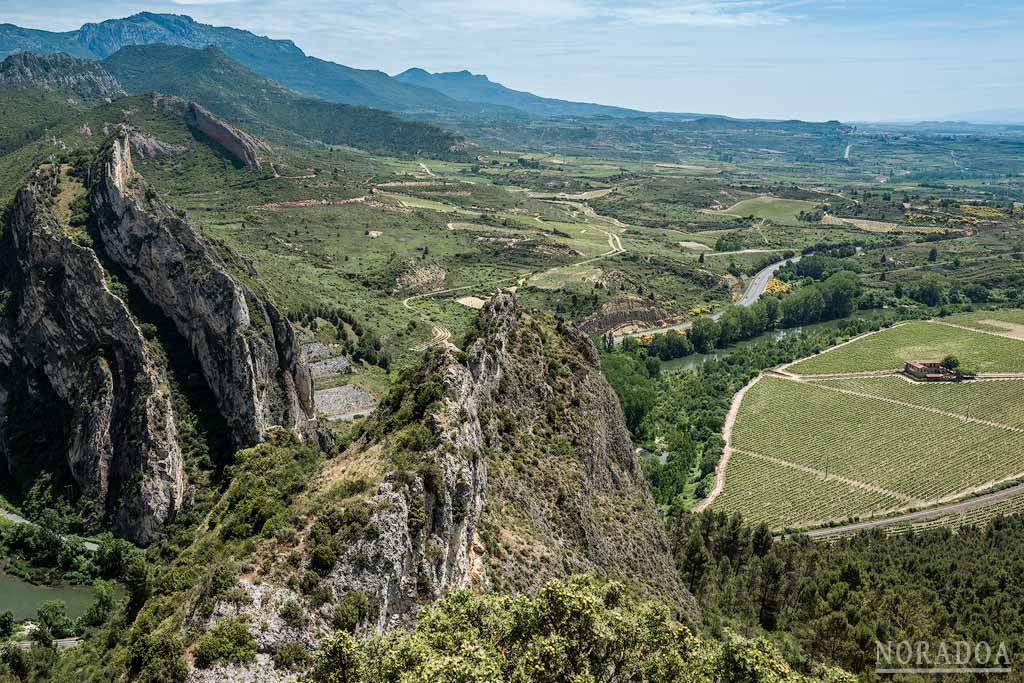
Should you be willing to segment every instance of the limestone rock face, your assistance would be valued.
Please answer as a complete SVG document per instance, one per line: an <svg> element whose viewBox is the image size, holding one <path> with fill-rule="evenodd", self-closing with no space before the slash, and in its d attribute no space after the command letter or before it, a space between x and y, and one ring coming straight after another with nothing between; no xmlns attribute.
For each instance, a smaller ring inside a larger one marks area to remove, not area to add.
<svg viewBox="0 0 1024 683"><path fill-rule="evenodd" d="M182 504L185 476L173 410L163 366L151 359L142 333L131 318L124 302L109 290L95 252L68 238L34 187L20 190L11 208L4 236L4 247L9 264L7 285L12 285L0 326L0 377L5 387L0 393L0 451L10 474L38 467L47 449L13 448L12 439L27 426L4 418L14 411L36 415L39 444L53 444L84 500L92 501L89 521L106 524L131 540L143 544L152 540L160 524L172 517Z"/></svg>
<svg viewBox="0 0 1024 683"><path fill-rule="evenodd" d="M312 381L292 326L273 304L257 296L251 289L233 279L213 247L151 192L132 166L130 146L123 135L115 139L101 161L98 181L89 195L104 250L148 300L167 316L187 341L228 424L236 447L250 446L261 441L265 432L275 426L290 428L307 437L315 433Z"/></svg>
<svg viewBox="0 0 1024 683"><path fill-rule="evenodd" d="M359 627L366 631L391 629L413 620L419 608L454 588L515 593L533 590L552 579L583 572L625 580L641 593L667 600L684 618L696 615L696 603L679 581L664 529L636 459L617 398L599 371L597 352L584 334L547 316L533 317L506 294L494 298L482 309L464 353L450 346L428 355L422 366L403 378L364 427L364 436L328 465L320 490L376 464L389 472L365 500L368 531L342 531L337 561L322 580L336 602L361 592L369 608ZM313 646L331 627L331 604L306 603L309 619L301 634L280 634L270 600L218 604L217 614L243 614L266 651L292 638ZM286 591L286 577L309 570L309 566L288 566L277 552L280 568L261 576L261 591L270 596ZM329 509L313 513L326 519ZM251 592L244 578L238 587Z"/></svg>
<svg viewBox="0 0 1024 683"><path fill-rule="evenodd" d="M229 124L211 113L195 102L174 96L158 95L154 99L156 104L180 117L192 131L214 142L239 164L245 167L256 168L260 167L259 152L270 152L269 147L261 140Z"/></svg>

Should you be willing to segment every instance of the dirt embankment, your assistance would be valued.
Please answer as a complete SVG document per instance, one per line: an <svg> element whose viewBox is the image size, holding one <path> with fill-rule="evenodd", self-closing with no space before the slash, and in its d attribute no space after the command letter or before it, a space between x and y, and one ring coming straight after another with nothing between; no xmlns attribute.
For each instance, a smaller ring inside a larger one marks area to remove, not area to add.
<svg viewBox="0 0 1024 683"><path fill-rule="evenodd" d="M589 334L601 334L630 325L637 325L643 327L648 327L666 322L668 318L665 312L652 302L644 298L628 296L620 296L613 300L603 304L597 312L586 318L579 324L580 328Z"/></svg>

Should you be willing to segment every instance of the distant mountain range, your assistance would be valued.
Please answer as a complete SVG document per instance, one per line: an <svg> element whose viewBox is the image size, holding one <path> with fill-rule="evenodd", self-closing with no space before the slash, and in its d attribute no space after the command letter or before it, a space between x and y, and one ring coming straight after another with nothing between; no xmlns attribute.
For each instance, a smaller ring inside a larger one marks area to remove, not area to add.
<svg viewBox="0 0 1024 683"><path fill-rule="evenodd" d="M601 116L622 118L644 116L681 120L704 116L697 114L652 114L624 108L546 98L509 88L467 71L431 74L421 69L411 69L394 77L380 71L357 69L308 56L290 40L275 40L234 28L213 26L197 22L189 16L143 12L126 18L86 24L76 31L56 32L23 28L10 24L0 24L0 57L19 52L64 53L83 58L104 59L129 46L163 44L199 49L213 46L254 72L300 93L342 103L363 105L416 115L521 117L525 115L544 117L582 117Z"/></svg>
<svg viewBox="0 0 1024 683"><path fill-rule="evenodd" d="M584 103L543 97L527 92L514 90L490 80L484 75L474 74L466 70L454 72L431 73L419 68L413 68L394 76L396 80L408 84L430 88L458 101L494 105L511 108L541 117L584 117L601 116L627 118L642 116L650 116L675 120L701 118L709 115L690 113L651 113L624 108L591 103Z"/></svg>
<svg viewBox="0 0 1024 683"><path fill-rule="evenodd" d="M426 122L407 120L390 111L333 102L300 94L250 70L214 47L200 49L159 44L125 47L101 61L74 57L67 54L15 53L0 61L0 108L4 113L4 126L0 128L0 153L35 140L48 128L81 111L128 94L161 93L195 101L213 113L262 137L286 143L308 140L361 149L373 153L397 156L426 156L445 159L467 159L472 145L461 135Z"/></svg>

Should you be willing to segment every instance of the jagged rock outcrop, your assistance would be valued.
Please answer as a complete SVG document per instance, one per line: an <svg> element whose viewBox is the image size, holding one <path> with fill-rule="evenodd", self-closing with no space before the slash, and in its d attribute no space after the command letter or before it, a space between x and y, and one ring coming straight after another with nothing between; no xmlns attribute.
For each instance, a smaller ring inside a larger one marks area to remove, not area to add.
<svg viewBox="0 0 1024 683"><path fill-rule="evenodd" d="M174 323L199 363L237 447L248 446L261 441L266 431L275 425L290 428L307 437L315 434L312 381L293 328L277 308L230 275L214 248L158 198L134 170L126 134L116 137L102 156L90 197L104 254L125 271L135 286Z"/></svg>
<svg viewBox="0 0 1024 683"><path fill-rule="evenodd" d="M156 159L181 154L187 149L183 146L165 143L154 137L138 130L131 130L127 136L133 156L143 159Z"/></svg>
<svg viewBox="0 0 1024 683"><path fill-rule="evenodd" d="M406 374L362 430L364 435L328 466L318 489L325 492L368 471L385 471L383 479L366 497L345 500L340 509L319 503L299 545L306 559L296 565L297 551L277 547L272 556L279 567L254 580L243 576L236 587L252 598L219 602L204 628L224 616L244 614L264 652L291 640L312 644L337 627L331 602L344 604L356 595L368 605L359 626L367 630L386 630L413 619L419 607L454 588L506 592L527 592L556 577L585 572L624 579L640 592L666 599L686 618L696 615L695 601L680 584L663 526L635 456L618 400L599 370L597 352L585 334L546 315L537 317L518 306L510 293L495 296L482 310L463 352L451 346L433 351L420 367ZM317 596L327 587L329 599L315 601L289 588L305 583L295 579L314 567L323 577ZM282 626L279 612L286 601L305 602L309 618L299 630ZM332 569L324 571L324 549L338 553Z"/></svg>
<svg viewBox="0 0 1024 683"><path fill-rule="evenodd" d="M20 52L12 55L0 62L0 86L25 85L37 87L47 90L59 90L86 100L111 99L127 94L116 79L100 64L94 61L75 58L67 54L38 54L30 52Z"/></svg>
<svg viewBox="0 0 1024 683"><path fill-rule="evenodd" d="M0 421L0 451L10 476L51 465L73 480L89 522L105 524L137 543L151 542L160 524L172 517L182 504L185 476L165 369L152 358L139 327L134 323L124 302L108 289L104 271L92 250L73 241L48 207L46 193L32 186L20 190L10 210L3 240L9 269L5 285L9 288L0 327L0 415L18 409L18 419ZM24 438L25 429L44 432L31 442ZM63 461L45 462L48 454Z"/></svg>
<svg viewBox="0 0 1024 683"><path fill-rule="evenodd" d="M196 103L176 96L154 95L154 104L177 115L192 131L216 144L239 164L246 167L260 168L259 153L270 153L270 147L261 140L225 122Z"/></svg>

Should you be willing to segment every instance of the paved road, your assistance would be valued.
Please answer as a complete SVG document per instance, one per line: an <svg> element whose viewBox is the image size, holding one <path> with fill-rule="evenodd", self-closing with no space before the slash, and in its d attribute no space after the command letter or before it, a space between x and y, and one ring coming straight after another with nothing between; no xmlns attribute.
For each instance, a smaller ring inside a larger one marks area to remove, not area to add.
<svg viewBox="0 0 1024 683"><path fill-rule="evenodd" d="M0 517L10 522L17 524L32 524L34 523L10 511L0 508ZM97 551L99 546L96 543L88 541L81 541L83 547L91 552Z"/></svg>
<svg viewBox="0 0 1024 683"><path fill-rule="evenodd" d="M774 263L762 269L756 273L746 290L736 304L742 306L750 306L760 299L767 287L768 283L781 268L800 260L801 256L797 256ZM690 329L693 325L692 320L674 325L648 329L621 335L614 335L614 342L620 342L627 337L637 337L668 332L669 330L684 331ZM721 319L722 311L708 316L713 320Z"/></svg>
<svg viewBox="0 0 1024 683"><path fill-rule="evenodd" d="M817 539L910 522L919 522L926 521L950 514L969 511L975 509L985 507L1019 495L1024 494L1024 484L1020 484L997 492L958 502L938 506L928 509L887 518L864 521L843 526L817 529L802 533L813 539Z"/></svg>
<svg viewBox="0 0 1024 683"><path fill-rule="evenodd" d="M55 647L58 651L67 649L78 644L82 641L82 637L73 637L71 638L55 639L53 642ZM32 641L19 641L14 645L21 650L30 650L36 642Z"/></svg>

